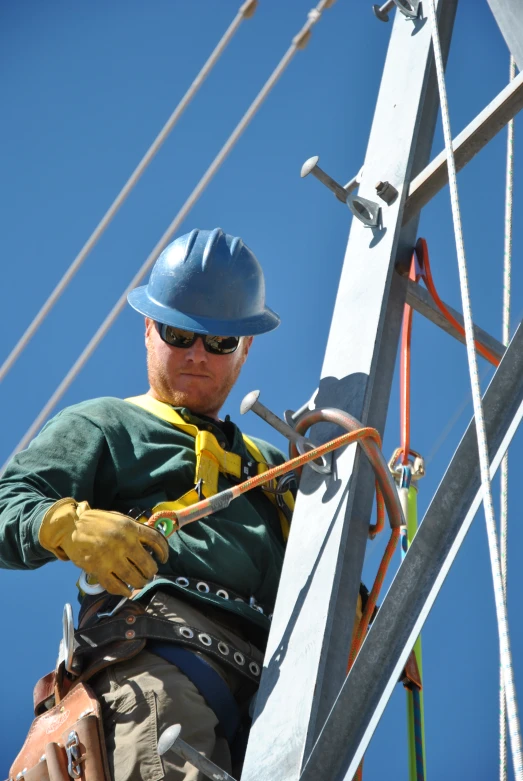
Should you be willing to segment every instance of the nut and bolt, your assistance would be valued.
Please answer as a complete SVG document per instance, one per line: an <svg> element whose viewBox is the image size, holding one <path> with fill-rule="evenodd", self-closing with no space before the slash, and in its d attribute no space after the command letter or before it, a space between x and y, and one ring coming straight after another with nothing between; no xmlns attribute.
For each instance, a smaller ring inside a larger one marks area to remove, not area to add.
<svg viewBox="0 0 523 781"><path fill-rule="evenodd" d="M134 624L136 621L136 617L133 615L131 615L126 618L126 623L130 624Z"/></svg>
<svg viewBox="0 0 523 781"><path fill-rule="evenodd" d="M375 189L378 196L389 205L391 205L397 199L398 195L398 191L393 185L386 181L385 182L379 181L376 185Z"/></svg>
<svg viewBox="0 0 523 781"><path fill-rule="evenodd" d="M125 632L125 638L129 640L134 639L136 632L133 630L129 630Z"/></svg>

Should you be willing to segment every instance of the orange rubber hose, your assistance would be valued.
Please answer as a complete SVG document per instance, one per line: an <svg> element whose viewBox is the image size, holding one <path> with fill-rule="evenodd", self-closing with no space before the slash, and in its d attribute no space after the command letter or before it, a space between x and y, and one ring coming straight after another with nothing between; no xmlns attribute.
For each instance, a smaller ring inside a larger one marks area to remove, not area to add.
<svg viewBox="0 0 523 781"><path fill-rule="evenodd" d="M465 336L465 331L463 327L452 315L439 297L435 287L432 275L427 244L426 239L420 238L416 244L415 251L421 271L421 276L433 298L436 305L449 323L463 336ZM499 366L500 360L485 347L475 340L475 346L478 353L495 366Z"/></svg>

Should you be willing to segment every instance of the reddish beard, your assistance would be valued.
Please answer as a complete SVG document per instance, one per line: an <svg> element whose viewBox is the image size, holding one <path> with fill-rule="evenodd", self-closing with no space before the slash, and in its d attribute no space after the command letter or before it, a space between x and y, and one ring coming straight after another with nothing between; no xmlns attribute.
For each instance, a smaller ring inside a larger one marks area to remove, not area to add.
<svg viewBox="0 0 523 781"><path fill-rule="evenodd" d="M226 400L241 371L242 361L234 362L221 383L217 384L204 380L196 395L187 391L181 390L176 387L176 379L171 378L164 362L159 359L154 348L152 341L148 340L147 349L147 365L149 384L156 397L176 407L185 407L195 414L207 415L211 417L216 416ZM243 350L243 344L238 348Z"/></svg>

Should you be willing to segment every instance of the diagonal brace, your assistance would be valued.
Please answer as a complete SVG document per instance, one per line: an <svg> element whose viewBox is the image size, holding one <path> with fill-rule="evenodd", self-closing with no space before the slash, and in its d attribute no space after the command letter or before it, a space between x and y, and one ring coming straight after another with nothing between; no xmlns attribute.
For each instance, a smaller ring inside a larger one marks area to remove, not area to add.
<svg viewBox="0 0 523 781"><path fill-rule="evenodd" d="M472 420L425 515L424 519L391 586L348 677L345 681L304 768L300 781L309 781L320 778L352 779L394 688L403 667L481 503L482 497L475 426ZM497 469L523 417L523 328L520 324L488 388L483 400L492 476Z"/></svg>
<svg viewBox="0 0 523 781"><path fill-rule="evenodd" d="M430 294L425 288L411 280L404 278L406 286L406 303L421 314L459 341L465 345L465 336L458 332L439 310ZM478 326L474 324L474 332L475 340L501 360L505 350L504 345ZM456 320L463 326L463 316L449 305L445 303L446 307Z"/></svg>
<svg viewBox="0 0 523 781"><path fill-rule="evenodd" d="M456 138L453 142L457 172L461 170L523 107L523 72L516 76L494 99ZM411 182L404 210L403 224L407 224L448 182L447 157L443 150L439 155L424 168Z"/></svg>

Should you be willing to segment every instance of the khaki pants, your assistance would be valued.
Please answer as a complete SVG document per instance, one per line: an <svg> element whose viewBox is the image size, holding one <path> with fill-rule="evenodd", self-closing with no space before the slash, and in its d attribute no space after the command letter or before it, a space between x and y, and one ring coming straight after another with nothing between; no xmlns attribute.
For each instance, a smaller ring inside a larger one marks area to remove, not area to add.
<svg viewBox="0 0 523 781"><path fill-rule="evenodd" d="M108 667L96 676L90 682L101 702L106 745L113 781L203 781L204 777L191 765L169 750L161 759L157 752L158 737L167 727L178 723L182 725L181 737L193 747L214 761L225 770L231 773L229 748L225 738L216 736L217 718L193 684L176 666L145 650L131 660ZM246 640L237 629L233 631L223 624L229 623L227 614L221 618L220 611L211 611L212 618L173 596L159 593L153 599L149 612L178 623L187 623L224 640L262 664L263 655ZM246 688L243 676L202 654L207 662L222 676L237 699L241 701Z"/></svg>

